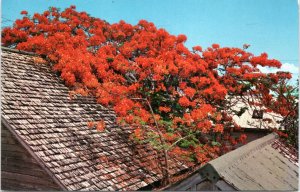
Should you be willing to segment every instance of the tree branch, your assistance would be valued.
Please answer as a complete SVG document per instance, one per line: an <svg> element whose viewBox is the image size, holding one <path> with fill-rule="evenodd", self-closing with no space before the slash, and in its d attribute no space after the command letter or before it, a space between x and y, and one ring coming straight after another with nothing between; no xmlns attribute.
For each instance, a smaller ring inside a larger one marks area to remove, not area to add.
<svg viewBox="0 0 300 192"><path fill-rule="evenodd" d="M182 140L187 138L195 134L189 134L189 135L182 137L173 143L167 150L168 151L173 147L179 142Z"/></svg>

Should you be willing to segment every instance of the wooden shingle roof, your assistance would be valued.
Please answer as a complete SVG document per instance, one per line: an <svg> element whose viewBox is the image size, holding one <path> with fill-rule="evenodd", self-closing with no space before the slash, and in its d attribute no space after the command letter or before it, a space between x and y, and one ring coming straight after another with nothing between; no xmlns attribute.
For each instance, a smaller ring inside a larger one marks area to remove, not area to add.
<svg viewBox="0 0 300 192"><path fill-rule="evenodd" d="M149 185L161 179L157 153L148 146L134 144L129 138L132 129L126 127L120 127L116 125L114 112L96 103L93 98L78 96L70 101L69 90L51 69L49 65L33 63L33 55L21 53L15 50L2 49L2 63L1 76L2 87L1 103L2 119L9 129L17 138L33 155L61 187L66 190L136 190ZM106 122L106 129L103 133L87 127L87 122L102 120ZM187 167L172 159L171 164L173 174Z"/></svg>
<svg viewBox="0 0 300 192"><path fill-rule="evenodd" d="M282 142L278 141L277 134L273 133L254 141L216 159L209 162L209 166L213 167L221 178L236 189L241 190L298 190L298 157L296 157L297 153L293 154L289 152L283 154L282 149L289 150L289 147L284 147ZM283 147L278 147L279 144Z"/></svg>
<svg viewBox="0 0 300 192"><path fill-rule="evenodd" d="M170 186L167 190L176 191L193 190L204 189L208 190L241 191L263 191L267 190L272 191L298 191L299 172L298 157L298 152L296 149L286 145L283 141L279 139L277 133L272 133L268 135L253 141L243 146L217 158L209 162L187 178Z"/></svg>

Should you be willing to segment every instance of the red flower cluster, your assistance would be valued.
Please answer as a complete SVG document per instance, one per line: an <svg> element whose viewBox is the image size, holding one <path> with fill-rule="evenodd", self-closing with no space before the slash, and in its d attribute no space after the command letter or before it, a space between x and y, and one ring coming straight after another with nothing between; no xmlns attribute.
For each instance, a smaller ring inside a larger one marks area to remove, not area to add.
<svg viewBox="0 0 300 192"><path fill-rule="evenodd" d="M166 113L171 111L171 108L167 107L161 107L163 106L159 107L159 109L161 112L165 112Z"/></svg>

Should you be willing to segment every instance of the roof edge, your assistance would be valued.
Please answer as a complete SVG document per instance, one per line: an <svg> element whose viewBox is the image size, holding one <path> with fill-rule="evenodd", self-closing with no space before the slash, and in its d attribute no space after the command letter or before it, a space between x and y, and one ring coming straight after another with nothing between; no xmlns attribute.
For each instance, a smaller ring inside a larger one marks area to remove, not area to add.
<svg viewBox="0 0 300 192"><path fill-rule="evenodd" d="M207 164L198 170L199 174L203 177L211 182L215 185L219 182L222 181L225 183L222 183L228 185L225 187L229 187L228 190L230 187L230 191L235 191L233 190L239 191L239 189L235 186L232 184L231 184L228 182L223 178L222 177L215 168L214 166L213 166L209 163L207 163Z"/></svg>
<svg viewBox="0 0 300 192"><path fill-rule="evenodd" d="M62 188L62 190L66 191L68 190L65 185L61 183L59 179L55 177L55 176L50 170L44 163L33 151L30 147L30 146L26 144L14 130L5 118L1 115L1 123L3 123L6 128L7 126L7 128L17 140L27 151L38 163L48 174L53 180L56 184Z"/></svg>
<svg viewBox="0 0 300 192"><path fill-rule="evenodd" d="M193 173L188 175L188 176L178 181L163 188L159 189L161 191L185 191L193 185L195 185L205 180L207 178L205 177L204 177L197 171Z"/></svg>
<svg viewBox="0 0 300 192"><path fill-rule="evenodd" d="M207 163L210 165L218 172L222 170L224 167L229 165L227 164L224 164L224 162L232 162L230 164L251 154L253 151L265 146L266 145L270 143L275 139L278 138L278 134L277 134L274 132L263 137L250 142L247 144L240 147L213 160Z"/></svg>
<svg viewBox="0 0 300 192"><path fill-rule="evenodd" d="M7 47L1 46L1 50L12 52L26 55L37 56L41 56L39 54L32 52L23 51L18 49L9 48Z"/></svg>

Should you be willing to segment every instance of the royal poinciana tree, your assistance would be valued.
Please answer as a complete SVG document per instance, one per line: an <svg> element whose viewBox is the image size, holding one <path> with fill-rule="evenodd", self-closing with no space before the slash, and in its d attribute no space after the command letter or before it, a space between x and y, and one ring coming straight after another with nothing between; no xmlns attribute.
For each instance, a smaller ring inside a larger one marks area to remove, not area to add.
<svg viewBox="0 0 300 192"><path fill-rule="evenodd" d="M236 138L231 136L231 132L236 129L240 129L232 120L232 115L243 111L233 111L232 106L237 98L253 106L264 106L264 111L272 111L285 116L293 117L297 115L296 110L290 101L296 98L289 93L293 88L287 85L287 80L291 78L291 74L283 72L267 74L261 73L258 66L280 68L281 63L273 59L269 59L266 53L256 56L246 51L249 45L245 45L241 48L220 47L217 43L203 51L199 45L190 50L183 44L187 39L185 35L172 35L163 29L157 29L153 23L142 20L135 26L122 21L113 25L101 19L92 17L84 12L78 12L72 6L62 11L52 7L43 13L30 16L26 11L22 11L23 18L15 21L14 26L2 30L2 45L39 54L51 63L53 70L59 72L61 77L72 90L70 94L92 95L103 105L113 108L118 117L117 122L121 125L128 124L134 129L132 139L141 143L148 143L163 154L164 158L162 172L164 177L165 185L170 179L168 160L170 156L175 156L183 161L190 161L196 164L202 164L229 150L230 146L246 140L245 134ZM100 132L106 128L103 121L87 123L89 127L96 127Z"/></svg>

